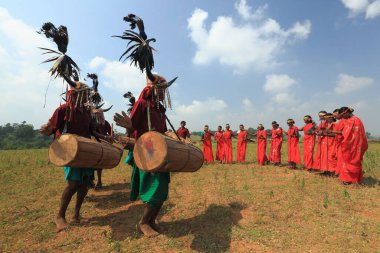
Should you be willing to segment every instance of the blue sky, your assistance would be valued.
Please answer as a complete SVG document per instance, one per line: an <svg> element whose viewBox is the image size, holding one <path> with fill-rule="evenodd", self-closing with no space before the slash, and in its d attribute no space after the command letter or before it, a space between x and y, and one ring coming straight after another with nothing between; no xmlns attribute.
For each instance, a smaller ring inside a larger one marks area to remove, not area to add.
<svg viewBox="0 0 380 253"><path fill-rule="evenodd" d="M70 41L67 53L79 64L83 76L90 71L98 73L100 81L100 90L108 105L114 104L113 109L105 116L110 121L114 112L126 109L126 102L121 95L130 89L137 97L145 82L145 76L126 62L121 64L118 60L126 45L124 41L110 36L120 34L129 27L121 19L129 13L135 13L144 19L147 35L158 40L153 46L160 52L155 55L155 71L169 79L180 76L170 92L175 108L167 113L177 127L179 120L186 120L191 131L201 130L206 123L216 130L217 125L231 124L233 129L237 129L239 124L255 127L262 122L268 129L271 121L276 120L285 128L286 119L293 118L298 126L302 126L302 117L307 114L314 116L321 110L331 111L341 106L352 106L365 125L367 131L380 137L378 110L380 103L380 56L380 0L299 0L263 1L255 0L173 1L95 1L65 1L63 6L62 1L0 1L0 123L28 121L37 127L46 122L60 102L59 95L63 88L61 80L52 81L48 90L46 104L44 109L44 95L50 79L48 75L49 64L38 64L45 59L36 46L44 46L55 49L56 45L34 32L45 22L50 21L57 25L67 25Z"/></svg>

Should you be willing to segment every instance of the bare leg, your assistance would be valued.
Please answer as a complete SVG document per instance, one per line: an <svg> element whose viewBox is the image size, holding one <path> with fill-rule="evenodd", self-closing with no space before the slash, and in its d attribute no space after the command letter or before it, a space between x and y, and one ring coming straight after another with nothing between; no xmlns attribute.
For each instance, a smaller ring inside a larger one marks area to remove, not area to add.
<svg viewBox="0 0 380 253"><path fill-rule="evenodd" d="M77 199L75 207L75 213L74 211L73 221L77 223L79 223L81 218L80 215L80 210L83 202L87 194L88 190L87 181L88 180L85 176L83 179L83 184L81 184L78 186L77 195Z"/></svg>
<svg viewBox="0 0 380 253"><path fill-rule="evenodd" d="M102 169L98 169L96 170L97 172L97 176L98 178L97 183L95 187L95 190L102 188L102 179L101 181L102 175Z"/></svg>
<svg viewBox="0 0 380 253"><path fill-rule="evenodd" d="M141 231L145 236L150 237L154 237L160 234L152 228L150 224L150 218L151 218L154 211L154 209L147 203L146 203L143 214L143 216L139 223L139 227Z"/></svg>
<svg viewBox="0 0 380 253"><path fill-rule="evenodd" d="M62 194L61 199L59 212L57 216L55 221L57 229L57 233L65 229L68 225L66 221L66 216L65 218L67 208L70 202L72 197L75 193L77 190L77 183L74 181L67 180L67 185Z"/></svg>
<svg viewBox="0 0 380 253"><path fill-rule="evenodd" d="M150 224L153 229L157 232L161 234L162 233L163 233L162 227L161 229L156 223L156 220L159 213L161 209L163 204L160 204L160 205L154 208L152 214L152 216L150 218Z"/></svg>

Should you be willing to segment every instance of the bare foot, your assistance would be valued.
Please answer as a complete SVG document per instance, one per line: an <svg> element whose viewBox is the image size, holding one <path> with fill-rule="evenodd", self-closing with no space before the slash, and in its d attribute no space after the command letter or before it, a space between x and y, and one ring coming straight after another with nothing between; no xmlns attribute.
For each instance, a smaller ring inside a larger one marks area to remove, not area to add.
<svg viewBox="0 0 380 253"><path fill-rule="evenodd" d="M57 233L64 230L68 227L68 223L67 223L65 218L59 217L57 217L55 221L56 226L57 230Z"/></svg>
<svg viewBox="0 0 380 253"><path fill-rule="evenodd" d="M164 232L163 229L154 222L150 223L150 226L157 232L161 234Z"/></svg>
<svg viewBox="0 0 380 253"><path fill-rule="evenodd" d="M147 237L154 237L159 235L159 233L152 228L149 224L145 224L139 223L139 228L143 234Z"/></svg>

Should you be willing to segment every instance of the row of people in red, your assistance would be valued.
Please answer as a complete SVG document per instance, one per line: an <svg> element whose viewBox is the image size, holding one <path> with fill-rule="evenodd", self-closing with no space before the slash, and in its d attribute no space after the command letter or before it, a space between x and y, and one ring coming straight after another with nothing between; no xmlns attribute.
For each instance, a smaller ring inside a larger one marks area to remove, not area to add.
<svg viewBox="0 0 380 253"><path fill-rule="evenodd" d="M234 133L227 124L225 130L220 126L216 132L212 133L207 125L201 135L201 140L203 144L203 151L206 164L214 161L212 146L212 136L214 136L217 146L215 160L225 163L232 163L232 138L237 138L237 147L236 162L245 162L245 158L247 142L252 140L248 136L257 136L257 164L264 165L271 162L276 166L281 166L281 151L284 135L287 135L287 161L290 168L295 169L301 162L301 155L299 145L300 132L304 131L303 142L303 162L306 169L311 172L320 172L324 175L340 175L340 180L347 184L360 182L363 176L361 163L364 155L368 147L364 126L359 118L353 115L353 109L347 107L343 107L334 111L334 113L327 113L322 110L319 114L320 123L318 125L313 121L311 116L307 115L304 118L305 125L301 128L296 127L293 119L287 120L288 130L284 131L275 120L272 123L270 146L268 156L266 155L267 133L261 123L257 128L257 132L254 134L249 133L244 129L244 125L240 125L238 133ZM181 128L177 131L183 138L190 137L188 130L181 123ZM314 153L316 143L317 147L315 154ZM187 135L182 135L184 130Z"/></svg>

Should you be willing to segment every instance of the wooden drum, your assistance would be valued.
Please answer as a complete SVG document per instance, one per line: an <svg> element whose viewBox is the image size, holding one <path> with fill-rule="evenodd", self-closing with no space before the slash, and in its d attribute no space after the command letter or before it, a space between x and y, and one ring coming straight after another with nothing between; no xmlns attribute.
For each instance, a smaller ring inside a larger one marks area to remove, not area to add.
<svg viewBox="0 0 380 253"><path fill-rule="evenodd" d="M200 169L203 164L204 159L202 151L196 147L190 144L186 144L178 140L169 137L155 131L151 131L144 134L136 141L133 152L135 162L138 168L150 172L194 172Z"/></svg>
<svg viewBox="0 0 380 253"><path fill-rule="evenodd" d="M101 142L71 134L63 134L50 145L49 150L49 158L52 163L58 166L66 166L82 168L95 168L110 169L116 167L119 163L122 156L123 150L116 147L106 142Z"/></svg>

